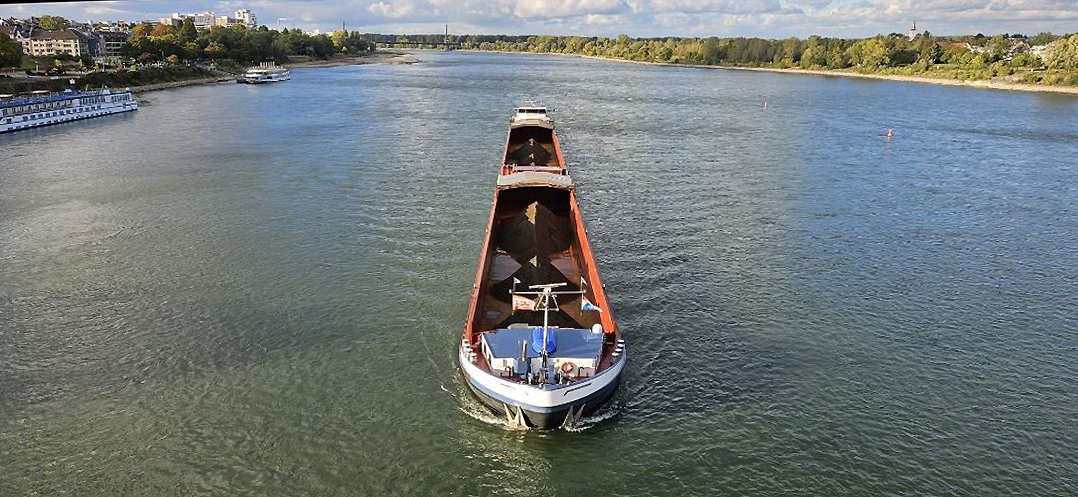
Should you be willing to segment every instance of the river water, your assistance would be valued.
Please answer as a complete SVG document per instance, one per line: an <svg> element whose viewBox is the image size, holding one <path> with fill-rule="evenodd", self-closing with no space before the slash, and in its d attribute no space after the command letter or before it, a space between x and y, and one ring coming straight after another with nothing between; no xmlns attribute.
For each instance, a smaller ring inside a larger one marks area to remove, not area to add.
<svg viewBox="0 0 1078 497"><path fill-rule="evenodd" d="M420 52L421 63L294 70L291 82L262 86L220 84L145 94L137 113L0 136L0 495L184 496L189 495L866 495L1075 495L1078 483L1078 98L880 81L733 71L657 67L550 56ZM509 431L470 397L454 361L511 107L526 99L551 104L614 311L627 338L630 363L611 407L575 432Z"/></svg>

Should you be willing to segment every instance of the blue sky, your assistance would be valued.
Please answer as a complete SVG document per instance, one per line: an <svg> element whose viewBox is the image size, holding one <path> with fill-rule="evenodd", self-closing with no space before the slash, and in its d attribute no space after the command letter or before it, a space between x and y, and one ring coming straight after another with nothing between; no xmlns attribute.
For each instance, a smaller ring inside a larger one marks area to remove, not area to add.
<svg viewBox="0 0 1078 497"><path fill-rule="evenodd" d="M143 0L123 1L0 5L0 16L60 15L78 20L153 19L176 12L212 11L222 16L242 7L253 10L262 24L285 27L328 30L337 29L345 21L349 30L407 34L441 32L447 22L452 33L509 34L575 34L589 36L615 36L620 33L636 36L755 36L774 38L815 35L845 37L866 37L880 33L905 32L914 20L919 28L939 35L1011 32L1031 34L1046 30L1058 33L1078 32L1078 0L357 0L215 1L191 0L170 2Z"/></svg>

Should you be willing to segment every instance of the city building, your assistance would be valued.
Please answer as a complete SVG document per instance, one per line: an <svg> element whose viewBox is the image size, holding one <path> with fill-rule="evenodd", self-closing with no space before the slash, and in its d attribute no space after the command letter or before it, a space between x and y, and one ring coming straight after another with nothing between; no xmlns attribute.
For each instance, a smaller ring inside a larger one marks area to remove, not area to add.
<svg viewBox="0 0 1078 497"><path fill-rule="evenodd" d="M25 51L25 46L29 39L32 28L22 26L14 24L9 24L4 26L0 26L0 31L5 33L13 40L21 46L23 46Z"/></svg>
<svg viewBox="0 0 1078 497"><path fill-rule="evenodd" d="M172 13L170 17L165 18L161 18L160 23L168 25L177 26L181 25L186 19L190 18L197 29L208 29L213 26L217 25L217 19L213 11L206 11L204 12L184 14L176 13Z"/></svg>
<svg viewBox="0 0 1078 497"><path fill-rule="evenodd" d="M239 22L245 25L249 28L256 28L258 25L256 15L248 9L240 9L235 12L235 19Z"/></svg>
<svg viewBox="0 0 1078 497"><path fill-rule="evenodd" d="M244 25L250 28L257 28L257 19L254 13L247 9L240 9L235 12L236 17L222 16L216 16L214 12L210 11L186 14L174 13L169 17L165 18L161 18L160 23L163 24L176 26L180 25L187 19L192 19L194 26L199 29L208 29L215 26L228 27L235 25Z"/></svg>
<svg viewBox="0 0 1078 497"><path fill-rule="evenodd" d="M215 14L210 11L201 12L193 14L189 14L185 17L192 17L195 28L202 28L207 29L215 24Z"/></svg>
<svg viewBox="0 0 1078 497"><path fill-rule="evenodd" d="M26 55L39 56L65 54L77 57L84 55L95 55L98 47L96 39L80 31L72 29L58 31L51 31L33 30L28 38L23 41L23 50Z"/></svg>
<svg viewBox="0 0 1078 497"><path fill-rule="evenodd" d="M99 55L106 57L120 57L124 46L126 45L128 37L128 33L109 31L100 31L96 33L99 40Z"/></svg>

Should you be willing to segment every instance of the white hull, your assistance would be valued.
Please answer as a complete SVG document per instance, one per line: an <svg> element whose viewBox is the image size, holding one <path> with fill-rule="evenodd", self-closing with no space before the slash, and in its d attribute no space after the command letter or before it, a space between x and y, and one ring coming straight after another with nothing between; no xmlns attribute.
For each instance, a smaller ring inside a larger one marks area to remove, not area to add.
<svg viewBox="0 0 1078 497"><path fill-rule="evenodd" d="M613 366L589 379L577 381L566 385L533 385L505 380L486 372L468 360L464 350L459 349L458 359L471 388L492 408L503 412L509 422L545 428L555 428L564 424L570 424L583 414L594 412L609 398L617 384L626 361L624 350Z"/></svg>
<svg viewBox="0 0 1078 497"><path fill-rule="evenodd" d="M271 68L259 68L248 71L244 76L242 81L249 84L258 84L285 81L291 78L289 70L281 67L273 67Z"/></svg>
<svg viewBox="0 0 1078 497"><path fill-rule="evenodd" d="M0 133L20 130L109 115L137 110L138 106L137 101L132 98L128 100L121 100L116 98L114 102L112 97L117 97L128 94L127 91L105 96L104 101L85 105L76 105L68 108L50 109L12 116L5 116L0 119Z"/></svg>

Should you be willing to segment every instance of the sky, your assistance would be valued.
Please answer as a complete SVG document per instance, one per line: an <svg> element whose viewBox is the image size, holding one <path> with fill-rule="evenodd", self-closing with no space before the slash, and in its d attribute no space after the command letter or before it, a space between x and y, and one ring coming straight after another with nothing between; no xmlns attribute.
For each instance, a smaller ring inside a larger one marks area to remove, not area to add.
<svg viewBox="0 0 1078 497"><path fill-rule="evenodd" d="M0 16L7 18L49 14L85 21L156 19L174 12L189 13L211 10L218 15L231 15L238 7L253 10L262 25L329 31L340 28L342 21L348 30L383 33L414 34L442 32L448 23L451 34L533 34L613 36L623 33L636 37L687 36L758 36L767 38L804 37L813 34L829 37L869 37L881 33L906 32L914 21L919 30L941 35L1020 33L1030 35L1047 30L1058 34L1078 32L1078 0L283 0L188 0L178 1L141 0L56 3L0 4Z"/></svg>

